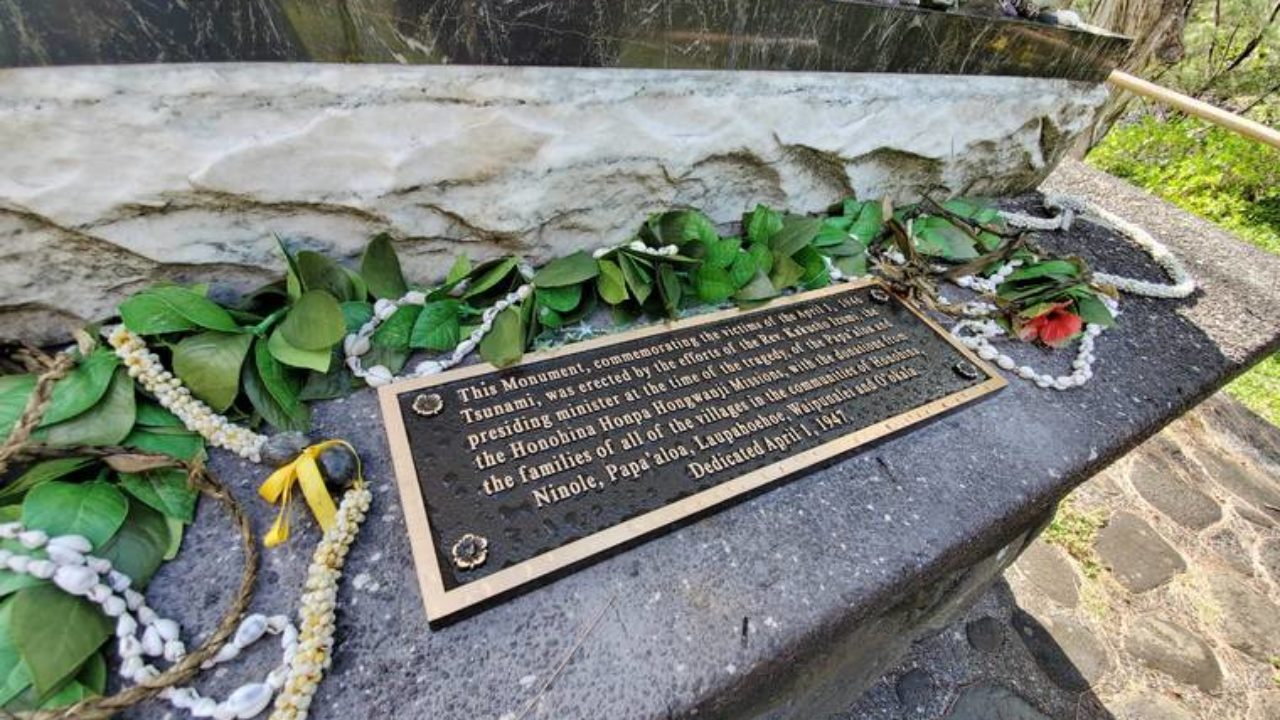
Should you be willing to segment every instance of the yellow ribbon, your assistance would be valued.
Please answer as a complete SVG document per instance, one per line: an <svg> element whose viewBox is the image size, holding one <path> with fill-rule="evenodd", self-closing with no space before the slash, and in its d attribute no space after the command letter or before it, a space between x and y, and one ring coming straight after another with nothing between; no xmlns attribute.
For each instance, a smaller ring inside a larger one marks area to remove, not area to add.
<svg viewBox="0 0 1280 720"><path fill-rule="evenodd" d="M350 444L341 440L326 440L304 449L296 459L272 472L258 490L260 496L270 504L279 503L280 509L276 519L264 539L264 545L269 548L285 542L289 534L289 505L295 481L300 487L306 501L322 530L328 531L335 523L336 507L327 489L317 461L318 456L324 451L335 446L342 446L353 454L356 464L356 482L361 483L363 479L359 456Z"/></svg>

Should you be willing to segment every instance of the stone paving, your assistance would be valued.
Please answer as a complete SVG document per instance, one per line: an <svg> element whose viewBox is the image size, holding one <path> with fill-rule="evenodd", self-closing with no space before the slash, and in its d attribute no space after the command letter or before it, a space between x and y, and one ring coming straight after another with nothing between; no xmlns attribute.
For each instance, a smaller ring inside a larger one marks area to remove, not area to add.
<svg viewBox="0 0 1280 720"><path fill-rule="evenodd" d="M1219 394L1077 489L1062 505L1053 523L975 607L942 631L917 643L898 668L884 676L846 715L851 719L1058 720L1191 720L1280 720L1280 432L1225 396Z"/></svg>

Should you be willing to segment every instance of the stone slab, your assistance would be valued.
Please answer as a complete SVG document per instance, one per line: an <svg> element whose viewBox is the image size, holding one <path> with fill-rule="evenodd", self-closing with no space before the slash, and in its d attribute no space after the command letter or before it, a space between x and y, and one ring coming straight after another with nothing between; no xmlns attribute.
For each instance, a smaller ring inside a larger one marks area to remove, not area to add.
<svg viewBox="0 0 1280 720"><path fill-rule="evenodd" d="M1114 701L1115 720L1196 720L1196 716L1184 706L1172 699L1146 691L1144 692L1135 692L1124 695Z"/></svg>
<svg viewBox="0 0 1280 720"><path fill-rule="evenodd" d="M1210 646L1193 631L1149 615L1138 620L1129 628L1124 641L1126 651L1152 670L1160 672L1182 683L1196 686L1207 693L1217 693L1222 687L1222 670Z"/></svg>
<svg viewBox="0 0 1280 720"><path fill-rule="evenodd" d="M965 626L966 638L970 646L974 649L986 653L996 652L1001 648L1004 642L1005 626L997 619L989 616L976 619Z"/></svg>
<svg viewBox="0 0 1280 720"><path fill-rule="evenodd" d="M437 66L395 67L287 63L0 69L0 152L6 167L0 181L0 320L9 335L44 343L69 336L68 320L105 318L130 293L157 280L210 281L249 290L282 272L276 237L341 258L354 258L375 233L391 234L408 276L422 282L443 278L455 255L465 253L476 261L514 252L534 261L629 240L649 214L675 207L699 207L719 223L735 222L759 202L801 213L817 211L849 194L910 200L925 186L942 195L961 193L1002 196L1030 190L1054 167L1108 96L1096 83L1047 79L910 75ZM904 127L902 118L918 116L928 106L928 128Z"/></svg>
<svg viewBox="0 0 1280 720"><path fill-rule="evenodd" d="M661 68L807 70L1022 75L1100 80L1120 62L1130 42L1124 38L1006 17L992 0L961 0L945 13L891 0L797 4L783 0L684 0L660 4L590 0L415 0L354 0L338 5L287 0L221 0L216 7L174 0L140 3L124 13L109 5L78 3L55 9L43 0L12 0L0 6L0 65L59 65L141 62L243 61L297 61Z"/></svg>
<svg viewBox="0 0 1280 720"><path fill-rule="evenodd" d="M1033 527L1067 491L1128 451L1260 357L1275 350L1280 316L1249 314L1259 303L1280 306L1280 261L1107 175L1068 163L1054 180L1054 189L1083 192L1144 226L1185 259L1205 290L1185 303L1125 298L1121 325L1098 339L1098 377L1081 391L1058 393L1015 382L994 399L833 465L438 632L429 629L411 574L411 560L372 392L317 407L315 437L348 437L365 455L376 501L367 526L351 553L346 576L365 580L340 587L335 662L313 705L315 720L356 717L517 718L560 664L564 665L525 720L640 719L697 716L748 718L825 717L787 711L821 692L825 715L834 714L879 676L911 638L909 617L892 626L899 645L862 642L885 607L928 591L947 597L958 569L995 555L1025 529ZM213 628L239 576L232 529L212 503L202 503L177 560L161 569L148 592L154 607L192 628ZM275 613L293 608L317 530L299 512L290 544L265 553L255 608ZM1155 271L1121 241L1082 223L1066 245L1107 271L1137 275ZM247 507L256 530L268 528L274 515L254 495L263 470L215 450L211 463ZM275 649L263 647L204 686L225 692L276 660ZM129 716L162 718L166 708L148 704ZM933 603L921 605L914 617L929 617ZM822 562L804 562L819 547Z"/></svg>
<svg viewBox="0 0 1280 720"><path fill-rule="evenodd" d="M1079 580L1073 567L1059 548L1041 540L1031 544L1015 564L1014 568L1025 577L1038 589L1055 602L1067 608L1075 608L1079 602Z"/></svg>
<svg viewBox="0 0 1280 720"><path fill-rule="evenodd" d="M1162 454L1153 452L1138 454L1128 476L1140 495L1164 514L1179 524L1192 530L1204 529L1221 519L1221 508L1211 497L1193 487L1184 480L1176 465Z"/></svg>
<svg viewBox="0 0 1280 720"><path fill-rule="evenodd" d="M1208 477L1214 482L1249 505L1253 510L1273 521L1280 520L1280 480L1268 476L1266 472L1246 459L1234 457L1224 452L1197 452L1196 457L1203 466Z"/></svg>
<svg viewBox="0 0 1280 720"><path fill-rule="evenodd" d="M1186 563L1179 553L1142 519L1128 512L1119 512L1110 518L1106 527L1098 533L1095 547L1100 558L1111 570L1116 580L1131 592L1142 593L1158 587L1186 569Z"/></svg>
<svg viewBox="0 0 1280 720"><path fill-rule="evenodd" d="M1065 690L1085 691L1103 678L1115 666L1110 654L1094 631L1072 615L1056 612L1033 615L1021 609L1015 609L1012 616L1012 626L1043 672L1057 685Z"/></svg>
<svg viewBox="0 0 1280 720"><path fill-rule="evenodd" d="M959 697L946 717L952 720L990 720L995 717L1004 720L1049 720L1049 718L1012 690L1003 686L984 683L966 689Z"/></svg>
<svg viewBox="0 0 1280 720"><path fill-rule="evenodd" d="M1236 576L1228 573L1210 573L1206 579L1210 596L1217 605L1216 616L1222 638L1228 644L1259 662L1270 664L1272 658L1280 654L1280 608L1263 594L1249 586Z"/></svg>

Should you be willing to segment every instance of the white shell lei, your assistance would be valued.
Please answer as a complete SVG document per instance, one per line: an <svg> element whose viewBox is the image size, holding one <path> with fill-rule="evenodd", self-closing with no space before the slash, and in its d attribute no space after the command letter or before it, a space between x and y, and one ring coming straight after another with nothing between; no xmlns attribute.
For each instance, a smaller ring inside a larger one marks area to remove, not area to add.
<svg viewBox="0 0 1280 720"><path fill-rule="evenodd" d="M1054 218L1042 218L1011 212L1002 212L1004 219L1012 226L1035 231L1069 230L1078 213L1098 218L1128 238L1147 253L1167 274L1174 283L1166 285L1095 271L1094 280L1130 294L1169 299L1186 298L1195 291L1196 285L1176 256L1145 230L1087 200L1060 194L1046 194L1043 206L1059 212ZM1055 376L1018 363L1008 355L996 349L990 339L1006 334L1004 329L991 319L965 319L953 325L952 332L963 344L972 349L981 357L1043 388L1066 390L1084 385L1093 377L1095 339L1105 330L1102 326L1093 324L1087 326L1079 344L1071 375ZM956 279L958 285L980 293L992 293L1021 263L1015 260L1005 265L989 278L967 276ZM960 309L968 315L980 317L994 310L994 306L982 303L970 303ZM1103 298L1113 314L1118 314L1118 303L1108 298Z"/></svg>
<svg viewBox="0 0 1280 720"><path fill-rule="evenodd" d="M266 441L265 436L236 425L193 396L177 377L163 367L158 355L150 351L141 337L121 325L111 330L106 338L124 364L130 376L136 379L158 402L181 420L187 429L198 433L212 445L226 449L254 462L259 462L261 449Z"/></svg>

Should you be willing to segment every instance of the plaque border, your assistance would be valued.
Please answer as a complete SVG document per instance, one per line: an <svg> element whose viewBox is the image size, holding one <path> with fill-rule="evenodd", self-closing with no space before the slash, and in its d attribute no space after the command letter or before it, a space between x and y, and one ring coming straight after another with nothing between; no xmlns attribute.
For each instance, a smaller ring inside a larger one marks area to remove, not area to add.
<svg viewBox="0 0 1280 720"><path fill-rule="evenodd" d="M1004 388L1008 382L991 366L909 302L895 296L892 301L899 302L987 376L985 381L752 471L521 562L449 591L445 588L405 424L398 398L405 393L501 370L486 361L432 376L384 385L378 388L379 402L384 422L419 586L430 625L531 582L584 561L766 486L804 469L947 412ZM515 367L724 320L874 286L887 287L876 279L864 279L776 299L760 307L748 309L732 308L678 320L668 320L645 327L525 355Z"/></svg>

